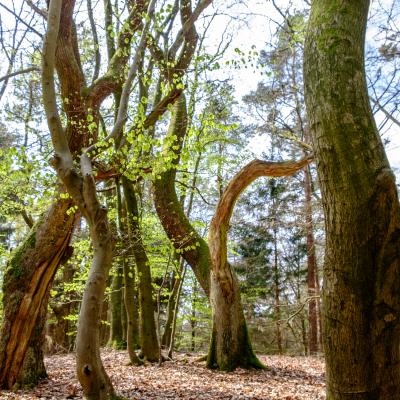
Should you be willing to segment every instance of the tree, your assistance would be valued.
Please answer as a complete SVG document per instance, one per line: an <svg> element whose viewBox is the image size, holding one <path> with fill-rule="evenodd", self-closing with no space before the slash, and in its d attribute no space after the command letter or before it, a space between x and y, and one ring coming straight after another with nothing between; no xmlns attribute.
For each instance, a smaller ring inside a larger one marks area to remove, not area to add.
<svg viewBox="0 0 400 400"><path fill-rule="evenodd" d="M400 256L398 250L400 243L400 210L394 176L391 170L372 115L366 85L364 66L364 44L369 5L369 0L346 1L315 0L312 5L305 47L304 62L305 98L323 201L326 231L326 251L324 271L323 305L323 326L327 376L327 399L400 399L400 338L399 334L400 322Z"/></svg>

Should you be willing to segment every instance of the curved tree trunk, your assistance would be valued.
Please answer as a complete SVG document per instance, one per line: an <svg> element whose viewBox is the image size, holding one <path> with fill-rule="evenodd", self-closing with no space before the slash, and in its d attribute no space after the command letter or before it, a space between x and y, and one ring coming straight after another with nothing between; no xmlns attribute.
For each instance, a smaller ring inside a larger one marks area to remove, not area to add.
<svg viewBox="0 0 400 400"><path fill-rule="evenodd" d="M33 340L32 334L38 321L39 313L42 307L47 308L47 294L53 280L56 271L68 247L74 223L74 216L65 212L72 206L71 200L64 200L58 199L50 208L36 223L23 243L17 248L8 265L4 276L3 289L4 316L0 338L0 387L12 388L16 381L25 382L22 376L18 378L27 349L29 341ZM27 383L34 384L38 381L30 377ZM38 377L44 374L39 372ZM37 359L36 363L42 363Z"/></svg>
<svg viewBox="0 0 400 400"><path fill-rule="evenodd" d="M232 370L238 367L247 368L251 367L260 368L264 367L254 354L250 341L241 303L239 287L237 280L227 260L227 237L230 219L237 199L242 191L256 179L261 176L287 176L294 173L306 165L310 161L309 157L297 162L268 162L255 160L246 165L230 182L222 194L210 226L208 241L212 260L211 283L210 297L213 317L213 335L207 361L207 365L212 368L218 368L222 370Z"/></svg>
<svg viewBox="0 0 400 400"><path fill-rule="evenodd" d="M105 371L100 358L100 328L103 300L109 270L111 266L113 251L113 239L107 217L107 209L101 206L97 198L96 187L90 158L84 150L80 157L80 174L74 167L74 148L70 147L68 133L63 127L59 116L56 98L54 73L56 58L56 50L64 52L64 48L57 47L59 34L63 29L63 6L68 8L69 3L61 0L51 0L49 6L46 35L44 39L42 65L42 84L43 102L48 124L55 153L52 162L59 178L65 186L70 196L89 225L90 235L93 247L93 257L83 296L79 318L76 351L77 364L76 362L77 375L82 387L86 399L106 400L112 398L115 394L112 384ZM80 118L78 126L87 126L87 119ZM82 151L80 147L76 150ZM68 10L72 12L73 8Z"/></svg>
<svg viewBox="0 0 400 400"><path fill-rule="evenodd" d="M305 95L323 200L326 229L326 251L324 271L323 306L323 325L327 378L327 399L392 400L400 399L400 211L395 179L388 162L370 109L364 71L364 43L369 4L368 0L347 1L313 0L306 42L304 60Z"/></svg>
<svg viewBox="0 0 400 400"><path fill-rule="evenodd" d="M200 236L192 226L185 213L182 205L178 198L175 187L176 167L179 163L180 155L184 138L186 134L187 126L187 118L186 101L183 93L177 102L175 103L168 133L168 136L176 135L176 139L172 143L169 148L164 149L165 155L175 154L172 164L167 170L160 174L160 179L156 179L153 183L154 204L161 223L168 237L179 255L183 257L191 267L196 277L207 296L209 296L210 280L209 276L211 261L208 245Z"/></svg>

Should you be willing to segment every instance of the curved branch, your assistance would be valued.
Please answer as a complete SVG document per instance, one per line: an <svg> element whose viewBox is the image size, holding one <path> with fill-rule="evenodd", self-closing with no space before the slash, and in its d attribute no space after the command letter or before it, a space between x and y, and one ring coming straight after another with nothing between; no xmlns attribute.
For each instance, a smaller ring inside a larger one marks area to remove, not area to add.
<svg viewBox="0 0 400 400"><path fill-rule="evenodd" d="M299 161L277 162L271 162L259 160L253 160L238 172L232 179L224 191L217 206L216 211L210 225L208 240L211 255L213 272L217 276L222 291L227 295L232 292L232 288L234 284L234 279L231 269L227 260L227 236L230 220L234 206L240 194L257 178L263 176L279 177L292 175L313 160L313 156L308 156Z"/></svg>
<svg viewBox="0 0 400 400"><path fill-rule="evenodd" d="M253 160L240 170L232 179L224 191L218 205L213 219L212 224L221 224L228 225L235 204L240 194L256 179L263 176L274 177L280 177L292 175L301 169L312 161L313 156L308 156L299 161L271 162L260 160Z"/></svg>

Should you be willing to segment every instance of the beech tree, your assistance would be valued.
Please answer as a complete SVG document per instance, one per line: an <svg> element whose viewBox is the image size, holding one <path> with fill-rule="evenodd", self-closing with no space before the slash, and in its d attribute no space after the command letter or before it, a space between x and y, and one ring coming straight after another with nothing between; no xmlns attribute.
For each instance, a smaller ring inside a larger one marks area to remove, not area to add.
<svg viewBox="0 0 400 400"><path fill-rule="evenodd" d="M400 338L399 334L400 322L400 256L398 251L400 238L400 209L394 175L389 164L371 112L366 84L364 65L364 47L366 27L370 0L349 1L315 0L312 5L305 46L304 59L305 96L312 139L323 200L326 232L326 248L323 295L323 330L327 377L327 399L400 399Z"/></svg>

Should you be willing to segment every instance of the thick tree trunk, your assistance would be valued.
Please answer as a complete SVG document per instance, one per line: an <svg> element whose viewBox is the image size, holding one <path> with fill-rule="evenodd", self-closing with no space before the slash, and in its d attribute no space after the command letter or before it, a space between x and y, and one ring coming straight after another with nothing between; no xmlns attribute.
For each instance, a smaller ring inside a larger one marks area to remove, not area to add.
<svg viewBox="0 0 400 400"><path fill-rule="evenodd" d="M47 306L49 294L48 290L42 302L35 326L34 326L28 346L24 359L21 370L17 379L16 384L22 387L30 387L34 386L42 379L47 377L47 373L45 368L43 355L45 338L44 334L47 314Z"/></svg>
<svg viewBox="0 0 400 400"><path fill-rule="evenodd" d="M305 95L323 200L326 229L326 248L323 295L323 326L327 376L327 399L392 400L400 399L400 247L400 212L395 179L388 162L370 109L364 71L364 43L369 4L368 0L347 1L314 0L306 41L304 59Z"/></svg>
<svg viewBox="0 0 400 400"><path fill-rule="evenodd" d="M159 346L155 321L155 308L153 298L153 291L152 286L150 264L142 240L139 221L140 217L135 192L132 184L127 178L123 177L122 182L127 208L130 232L131 243L136 264L138 271L139 295L140 313L140 335L141 353L145 359L151 362L157 362L159 358Z"/></svg>
<svg viewBox="0 0 400 400"><path fill-rule="evenodd" d="M211 263L210 255L207 243L201 237L192 226L185 213L182 205L178 198L175 187L176 167L179 163L181 149L187 128L187 118L186 101L183 93L174 106L174 110L169 129L168 136L174 135L175 139L172 143L169 148L163 149L167 154L175 154L173 165L160 175L162 176L153 182L155 207L161 223L168 237L177 251L187 262L191 267L196 277L202 288L208 297L210 288L209 276Z"/></svg>
<svg viewBox="0 0 400 400"><path fill-rule="evenodd" d="M66 213L72 204L71 200L57 200L39 220L31 230L28 236L16 250L9 263L6 270L3 283L3 293L4 315L0 339L0 387L12 388L19 375L29 343L36 325L41 307L47 308L47 294L53 280L56 271L69 244L74 222L74 216ZM34 351L34 354L41 355ZM30 379L31 384L35 383Z"/></svg>
<svg viewBox="0 0 400 400"><path fill-rule="evenodd" d="M242 307L239 285L230 267L228 267L227 273L230 274L228 286L213 271L211 274L211 286L210 297L213 314L213 319L212 336L207 358L207 365L209 368L230 371L238 367L249 368L264 368L263 364L259 361L253 351Z"/></svg>
<svg viewBox="0 0 400 400"><path fill-rule="evenodd" d="M317 282L317 265L315 247L314 233L312 215L312 206L311 202L312 198L312 188L311 175L309 166L304 167L304 204L306 237L307 259L307 275L308 295L310 298L308 304L309 342L309 351L310 355L314 355L318 353L319 336L318 335L319 320L318 315L318 301L316 297L319 293Z"/></svg>

